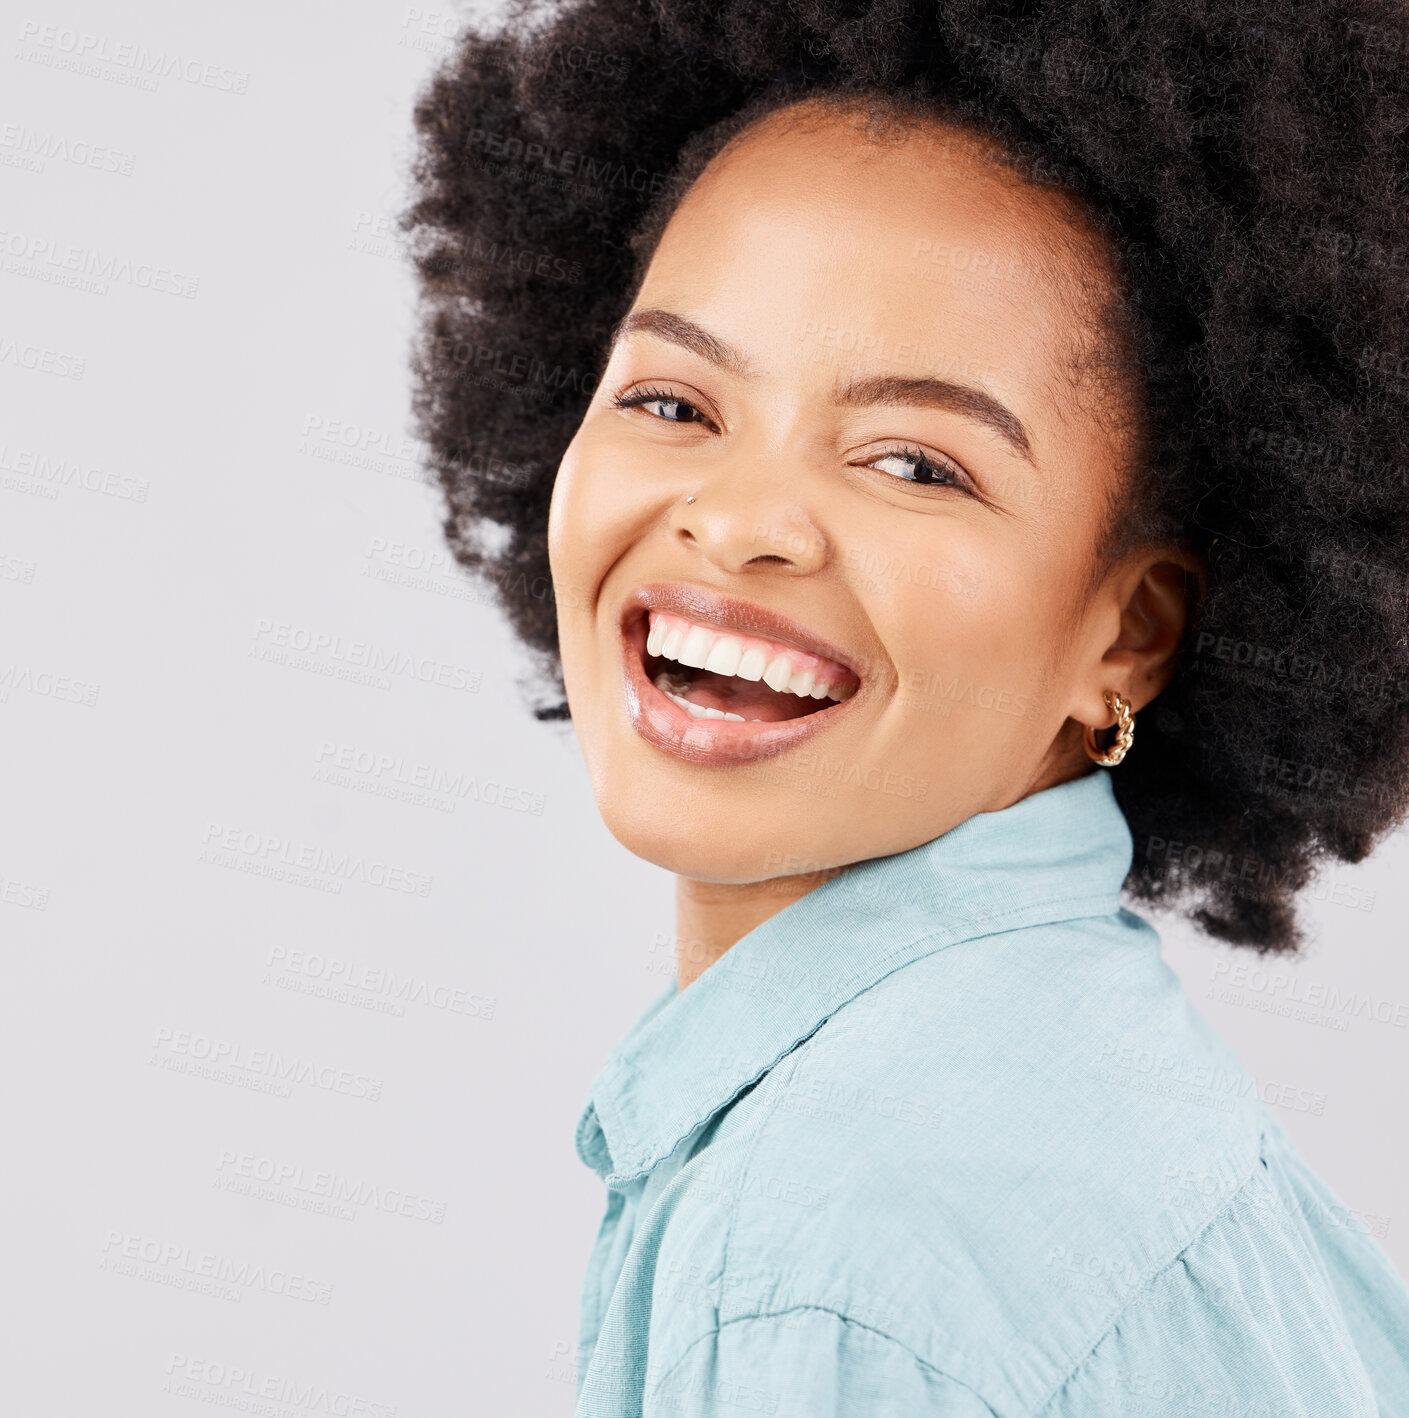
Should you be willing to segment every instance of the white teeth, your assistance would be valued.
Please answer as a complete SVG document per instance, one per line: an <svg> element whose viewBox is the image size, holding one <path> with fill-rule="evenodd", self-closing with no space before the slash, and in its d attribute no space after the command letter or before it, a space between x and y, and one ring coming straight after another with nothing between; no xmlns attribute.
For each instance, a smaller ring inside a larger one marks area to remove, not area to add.
<svg viewBox="0 0 1409 1418"><path fill-rule="evenodd" d="M713 640L711 633L700 626L692 626L675 658L681 663L694 668L703 668Z"/></svg>
<svg viewBox="0 0 1409 1418"><path fill-rule="evenodd" d="M718 638L710 650L703 666L706 671L732 676L736 674L745 648L742 641L737 637L725 635Z"/></svg>
<svg viewBox="0 0 1409 1418"><path fill-rule="evenodd" d="M756 682L762 679L767 663L767 658L764 652L755 647L748 647L742 656L737 668L734 672L737 677Z"/></svg>
<svg viewBox="0 0 1409 1418"><path fill-rule="evenodd" d="M662 688L662 692L676 704L690 712L693 717L703 717L703 706L696 705L679 695L667 689Z"/></svg>
<svg viewBox="0 0 1409 1418"><path fill-rule="evenodd" d="M763 674L763 682L776 691L781 692L787 689L793 674L792 663L786 655L777 655L767 666Z"/></svg>
<svg viewBox="0 0 1409 1418"><path fill-rule="evenodd" d="M819 678L813 668L795 669L791 656L779 653L769 660L767 651L737 635L711 630L703 626L674 623L664 615L653 615L646 645L647 656L674 660L677 664L748 681L762 681L776 692L787 692L806 699L844 701L855 693L856 685L841 686ZM742 720L742 716L704 709L681 698L677 701L697 717L718 717ZM657 685L663 692L670 693L658 680Z"/></svg>
<svg viewBox="0 0 1409 1418"><path fill-rule="evenodd" d="M703 718L718 719L737 722L744 722L744 716L731 712L721 711L713 707L698 705L666 689L661 690L675 703L686 710L695 718Z"/></svg>

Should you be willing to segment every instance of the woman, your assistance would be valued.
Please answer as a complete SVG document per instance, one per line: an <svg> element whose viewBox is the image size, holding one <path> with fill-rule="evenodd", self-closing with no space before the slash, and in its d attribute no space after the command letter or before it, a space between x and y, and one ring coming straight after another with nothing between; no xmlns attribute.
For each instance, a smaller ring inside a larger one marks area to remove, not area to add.
<svg viewBox="0 0 1409 1418"><path fill-rule="evenodd" d="M678 978L636 1021L594 1082L575 1140L609 1195L583 1291L578 1414L1409 1414L1409 1294L1382 1251L1309 1169L1160 960L1157 935L1118 898L1182 905L1213 936L1266 953L1297 946L1293 897L1322 858L1361 859L1406 807L1405 497L1397 362L1409 347L1399 273L1407 87L1386 49L1395 22L1370 5L1284 18L1275 7L722 6L589 0L468 38L420 104L420 194L409 216L427 296L419 408L449 502L448 535L562 685L588 767L603 819L625 847L677 876Z"/></svg>

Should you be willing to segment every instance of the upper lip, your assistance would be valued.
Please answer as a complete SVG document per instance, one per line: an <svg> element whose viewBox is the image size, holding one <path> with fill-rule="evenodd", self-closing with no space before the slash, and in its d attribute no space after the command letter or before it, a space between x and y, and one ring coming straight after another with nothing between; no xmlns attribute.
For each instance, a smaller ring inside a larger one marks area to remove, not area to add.
<svg viewBox="0 0 1409 1418"><path fill-rule="evenodd" d="M622 617L623 628L635 612L655 610L674 613L690 620L726 631L762 636L838 663L861 679L864 658L853 655L791 618L760 604L746 601L703 587L682 583L650 583L635 590L625 600Z"/></svg>

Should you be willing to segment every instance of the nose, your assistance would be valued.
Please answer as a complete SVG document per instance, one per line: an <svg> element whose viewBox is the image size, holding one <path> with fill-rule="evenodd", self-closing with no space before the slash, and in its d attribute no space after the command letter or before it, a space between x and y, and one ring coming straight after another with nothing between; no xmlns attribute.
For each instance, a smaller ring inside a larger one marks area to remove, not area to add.
<svg viewBox="0 0 1409 1418"><path fill-rule="evenodd" d="M718 569L735 574L769 570L792 575L812 574L826 565L830 555L829 542L803 503L754 467L730 473L718 471L703 480L691 497L680 499L670 511L671 534L684 545L696 550Z"/></svg>

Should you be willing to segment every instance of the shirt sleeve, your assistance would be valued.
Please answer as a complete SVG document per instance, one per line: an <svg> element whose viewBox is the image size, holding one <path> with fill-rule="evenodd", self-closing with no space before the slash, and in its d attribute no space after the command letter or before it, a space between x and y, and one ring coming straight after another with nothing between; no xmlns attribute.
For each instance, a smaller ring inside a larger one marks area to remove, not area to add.
<svg viewBox="0 0 1409 1418"><path fill-rule="evenodd" d="M892 1338L824 1308L802 1308L730 1321L698 1340L668 1368L646 1381L642 1418L745 1418L752 1414L788 1418L992 1418L992 1411L972 1390L934 1369Z"/></svg>

